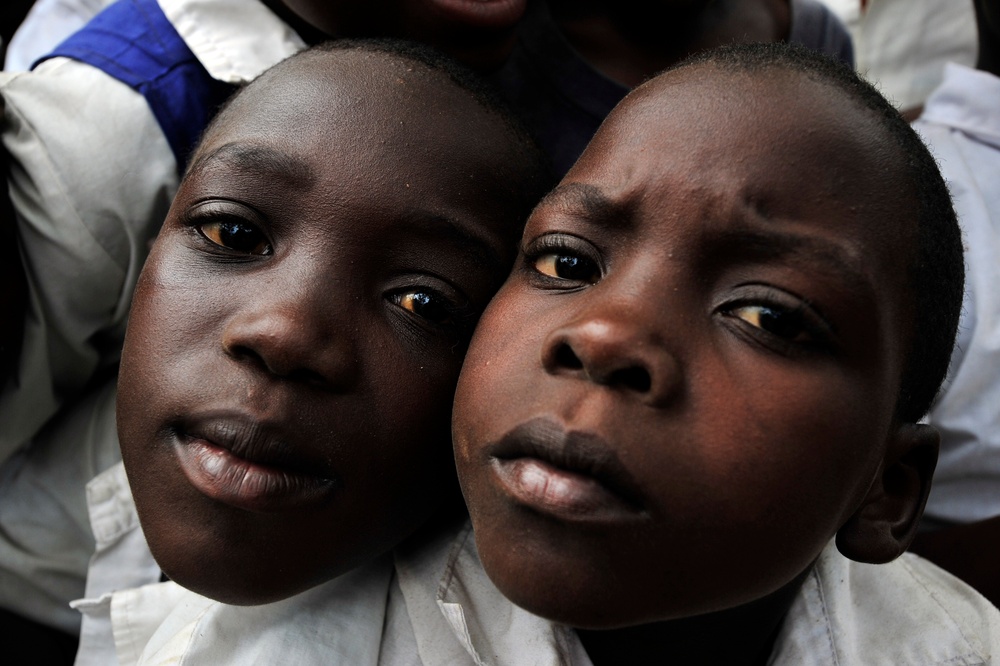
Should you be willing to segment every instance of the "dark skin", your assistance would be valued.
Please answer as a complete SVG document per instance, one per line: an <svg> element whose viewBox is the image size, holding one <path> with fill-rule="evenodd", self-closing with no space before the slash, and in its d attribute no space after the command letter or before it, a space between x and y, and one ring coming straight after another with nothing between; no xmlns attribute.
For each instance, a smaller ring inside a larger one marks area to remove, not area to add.
<svg viewBox="0 0 1000 666"><path fill-rule="evenodd" d="M513 28L524 13L527 0L377 0L369 2L347 2L343 0L264 0L267 5L289 23L309 43L317 43L331 37L388 37L409 39L430 44L469 66L482 70L490 70L502 63L512 46L514 37Z"/></svg>
<svg viewBox="0 0 1000 666"><path fill-rule="evenodd" d="M266 73L228 107L198 149L138 283L123 352L118 394L118 425L123 457L146 538L164 573L188 589L231 604L258 604L285 598L332 578L393 548L454 496L448 427L454 387L472 326L509 267L517 234L539 186L506 125L441 74L393 56L354 51L306 54Z"/></svg>
<svg viewBox="0 0 1000 666"><path fill-rule="evenodd" d="M513 273L488 308L473 339L456 394L453 433L458 471L485 571L505 596L532 613L576 628L594 664L657 663L667 654L678 663L766 664L777 631L804 577L832 537L847 558L886 563L902 553L914 536L936 459L938 435L931 427L898 422L895 409L911 312L904 247L914 247L913 202L899 195L901 158L865 113L826 86L786 70L734 75L700 64L661 76L618 106L561 184L532 212Z"/></svg>
<svg viewBox="0 0 1000 666"><path fill-rule="evenodd" d="M1000 605L1000 569L996 563L996 553L1000 552L1000 516L985 520L921 533L915 539L911 549L961 578L974 587L996 605ZM995 0L975 0L979 38L978 69L1000 76L1000 3Z"/></svg>
<svg viewBox="0 0 1000 666"><path fill-rule="evenodd" d="M692 53L733 42L779 41L787 38L790 28L790 12L788 0L672 0L664 2L597 0L548 0L552 16L575 49L598 71L626 86L633 87Z"/></svg>
<svg viewBox="0 0 1000 666"><path fill-rule="evenodd" d="M524 12L526 0L383 0L377 2L349 2L342 0L262 0L267 6L290 25L308 44L316 44L332 37L400 37L431 44L468 65L483 70L493 69L503 61L512 46L513 28ZM25 291L19 256L11 239L14 230L10 206L5 202L0 213L0 239L5 243L0 253L0 278L4 279L5 292L0 298L0 306L8 314L0 328L0 380L5 381L16 364L22 332ZM4 23L6 42L32 3L8 2L4 7L9 20Z"/></svg>

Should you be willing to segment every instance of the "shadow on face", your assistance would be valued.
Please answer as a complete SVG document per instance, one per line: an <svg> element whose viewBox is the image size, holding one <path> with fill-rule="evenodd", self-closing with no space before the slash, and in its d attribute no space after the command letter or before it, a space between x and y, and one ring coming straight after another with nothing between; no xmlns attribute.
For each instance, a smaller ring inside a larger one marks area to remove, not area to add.
<svg viewBox="0 0 1000 666"><path fill-rule="evenodd" d="M664 75L632 95L611 115L574 168L530 216L514 272L488 308L475 335L457 391L453 429L459 474L485 570L505 595L532 612L580 628L610 628L695 615L732 607L772 594L807 569L834 534L860 510L900 452L918 444L931 454L899 496L900 523L916 524L937 439L903 434L894 416L911 310L906 283L914 204L899 200L899 157L866 113L829 86L786 70L732 74L702 64Z"/></svg>
<svg viewBox="0 0 1000 666"><path fill-rule="evenodd" d="M123 456L146 537L164 572L185 587L228 603L261 603L286 597L331 578L386 551L416 529L448 497L453 484L448 428L453 390L472 326L508 270L523 217L531 205L526 194L538 188L506 124L442 74L386 53L336 50L306 53L269 71L225 108L196 153L138 284L123 354L118 407Z"/></svg>

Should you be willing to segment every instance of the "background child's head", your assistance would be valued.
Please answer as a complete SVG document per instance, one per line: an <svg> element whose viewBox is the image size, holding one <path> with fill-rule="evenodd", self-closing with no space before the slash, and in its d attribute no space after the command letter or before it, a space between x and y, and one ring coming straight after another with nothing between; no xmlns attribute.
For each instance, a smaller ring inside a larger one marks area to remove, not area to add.
<svg viewBox="0 0 1000 666"><path fill-rule="evenodd" d="M311 26L332 37L367 37L374 36L412 39L434 46L470 66L488 69L499 64L506 56L513 42L515 26L524 13L527 0L367 0L362 2L337 0L265 0L274 5L280 3L289 8Z"/></svg>
<svg viewBox="0 0 1000 666"><path fill-rule="evenodd" d="M740 605L792 586L834 535L846 556L872 562L890 561L906 548L921 512L936 457L937 433L915 423L930 404L947 366L961 302L963 271L960 235L944 183L924 146L886 101L852 72L803 50L771 45L727 49L700 57L643 85L618 106L562 183L531 214L513 273L481 319L457 391L453 430L459 474L485 570L505 595L534 613L578 627L607 628L691 616Z"/></svg>
<svg viewBox="0 0 1000 666"><path fill-rule="evenodd" d="M232 99L207 131L190 165L136 289L121 366L118 422L125 464L149 546L168 577L198 592L231 603L260 603L297 593L384 552L418 527L454 485L449 443L450 406L463 354L477 317L509 271L524 218L549 185L538 150L465 72L416 47L341 41L300 54L271 69Z"/></svg>

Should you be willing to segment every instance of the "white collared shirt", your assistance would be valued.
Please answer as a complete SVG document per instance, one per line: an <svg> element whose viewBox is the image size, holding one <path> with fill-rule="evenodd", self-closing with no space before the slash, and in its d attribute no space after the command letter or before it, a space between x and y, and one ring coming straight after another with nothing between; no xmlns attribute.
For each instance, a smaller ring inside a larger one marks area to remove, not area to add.
<svg viewBox="0 0 1000 666"><path fill-rule="evenodd" d="M545 620L513 605L497 590L482 569L469 526L438 533L420 544L411 544L328 583L281 602L255 607L234 607L209 600L166 582L123 591L91 602L90 612L103 613L110 621L101 637L107 650L102 659L84 660L86 637L82 643L77 665L116 663L108 655L115 652L121 665L178 663L207 665L256 663L339 664L387 666L593 666L574 630ZM770 661L771 665L910 666L990 664L990 653L1000 654L1000 612L970 587L929 562L909 553L887 565L863 565L845 559L831 543L823 552L794 601L783 624Z"/></svg>
<svg viewBox="0 0 1000 666"><path fill-rule="evenodd" d="M13 159L9 187L16 218L29 292L27 318L17 376L0 389L0 462L25 445L63 404L85 387L96 371L117 362L135 281L179 183L176 161L158 124L144 98L128 86L89 65L68 58L54 58L41 63L33 72L0 72L0 93L4 100L2 141ZM212 77L231 83L242 83L305 46L296 33L258 0L162 0L161 7Z"/></svg>
<svg viewBox="0 0 1000 666"><path fill-rule="evenodd" d="M111 426L100 443L87 438L91 435L52 423L88 419L73 402L99 371L113 367L118 360L133 288L151 243L163 221L179 181L173 153L143 96L92 66L66 58L52 58L31 72L0 72L0 94L3 98L2 141L12 157L9 187L28 285L28 305L18 374L0 389L0 456L3 502L0 519L6 531L0 537L0 606L71 633L78 631L79 616L66 605L81 594L93 540L85 524L84 483L104 467L94 467L84 474L74 459L92 464L87 452L97 449L118 452L112 417L93 417ZM265 68L305 47L301 39L258 0L163 0L163 9L212 75L232 83L250 80ZM27 471L46 482L33 486L14 477L15 471L26 479ZM45 438L45 453L32 451L38 438ZM60 516L40 523L38 516ZM85 527L66 527L82 520Z"/></svg>
<svg viewBox="0 0 1000 666"><path fill-rule="evenodd" d="M87 580L87 597L72 603L85 617L75 666L184 664L188 666L205 666L257 664L341 664L353 666L421 666L407 608L395 576L392 554L387 554L326 583L279 602L257 606L232 606L209 599L169 582L158 582L160 572L145 543L123 466L119 464L94 478L87 486L89 511L97 543ZM442 535L449 542L453 534Z"/></svg>
<svg viewBox="0 0 1000 666"><path fill-rule="evenodd" d="M992 74L951 63L946 69L944 83L929 97L922 117L913 125L929 143L949 187L964 235L966 266L966 292L959 334L945 386L929 415L929 420L942 434L941 452L924 516L939 522L966 523L1000 515L1000 329L1000 144L1000 79Z"/></svg>
<svg viewBox="0 0 1000 666"><path fill-rule="evenodd" d="M795 599L784 622L769 663L773 666L833 665L846 666L928 666L932 664L990 664L990 654L1000 654L1000 612L969 586L927 561L909 553L886 565L864 565L843 558L831 541L822 554ZM574 631L530 614L507 601L485 575L476 552L471 529L465 529L450 544L441 544L414 557L397 558L397 570L423 663L428 666L444 664L474 664L478 666L592 666Z"/></svg>

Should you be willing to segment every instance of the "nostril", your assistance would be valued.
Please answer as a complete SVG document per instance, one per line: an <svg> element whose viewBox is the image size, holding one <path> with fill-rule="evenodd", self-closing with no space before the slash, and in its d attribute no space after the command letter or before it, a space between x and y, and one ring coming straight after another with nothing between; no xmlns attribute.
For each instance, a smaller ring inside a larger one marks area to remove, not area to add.
<svg viewBox="0 0 1000 666"><path fill-rule="evenodd" d="M650 391L652 383L650 374L645 368L638 366L632 366L613 371L608 377L605 383L612 386L618 386L630 389L637 392L644 393Z"/></svg>
<svg viewBox="0 0 1000 666"><path fill-rule="evenodd" d="M563 342L556 350L554 358L557 366L563 368L577 370L581 369L583 365L581 361L569 345Z"/></svg>

